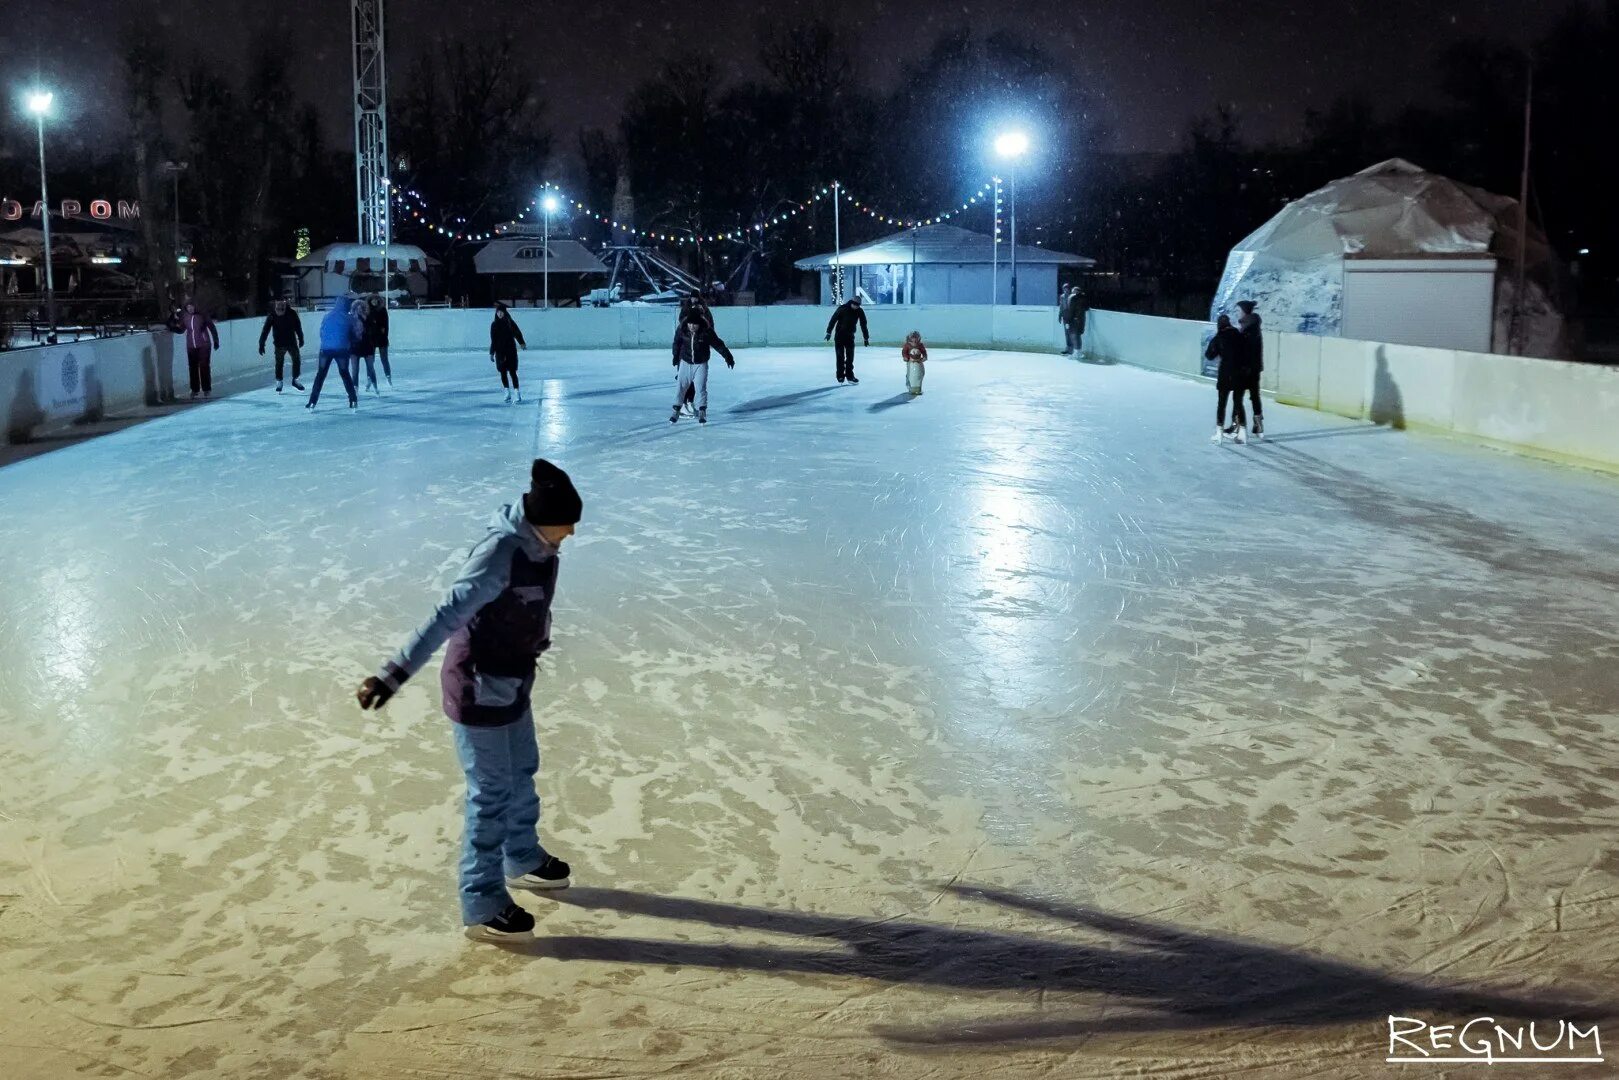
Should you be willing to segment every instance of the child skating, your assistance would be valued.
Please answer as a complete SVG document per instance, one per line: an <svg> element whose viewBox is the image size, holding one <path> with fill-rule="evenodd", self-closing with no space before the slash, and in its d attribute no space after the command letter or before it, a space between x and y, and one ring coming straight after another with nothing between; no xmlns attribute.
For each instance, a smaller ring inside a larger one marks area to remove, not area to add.
<svg viewBox="0 0 1619 1080"><path fill-rule="evenodd" d="M490 357L495 364L503 385L506 389L505 402L512 403L515 391L517 404L522 402L518 373L518 347L526 348L526 342L519 327L504 304L496 301L495 313L490 332Z"/></svg>
<svg viewBox="0 0 1619 1080"><path fill-rule="evenodd" d="M701 312L694 309L685 314L676 331L672 349L673 363L678 370L677 390L670 422L677 422L689 391L695 391L698 423L706 425L706 411L708 403L708 363L712 350L718 350L729 368L735 368L735 360L730 350Z"/></svg>
<svg viewBox="0 0 1619 1080"><path fill-rule="evenodd" d="M913 330L905 338L901 351L906 370L906 385L912 397L921 396L926 361L928 354L919 331Z"/></svg>
<svg viewBox="0 0 1619 1080"><path fill-rule="evenodd" d="M567 887L571 868L540 845L537 830L541 804L533 784L539 761L531 701L539 656L550 646L551 610L558 575L560 547L582 517L582 500L566 472L546 460L532 462L530 491L498 512L435 612L376 674L363 680L356 695L362 709L379 709L447 642L441 674L442 698L466 781L465 826L459 870L459 895L463 923L470 939L495 942L530 938L536 921L514 902L509 889L542 890Z"/></svg>

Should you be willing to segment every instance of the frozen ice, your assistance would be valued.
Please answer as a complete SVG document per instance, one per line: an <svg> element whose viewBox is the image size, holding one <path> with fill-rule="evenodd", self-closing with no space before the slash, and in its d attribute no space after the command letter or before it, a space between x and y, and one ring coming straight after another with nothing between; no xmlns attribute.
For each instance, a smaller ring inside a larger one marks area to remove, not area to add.
<svg viewBox="0 0 1619 1080"><path fill-rule="evenodd" d="M1619 954L1614 778L1619 775L1619 484L1611 477L1269 404L1266 443L1211 447L1212 388L1155 374L1034 355L933 350L923 397L908 401L897 349L860 351L860 386L836 386L830 350L751 349L712 374L710 424L668 423L673 371L660 352L525 352L525 406L509 406L480 354L395 353L397 390L350 413L329 386L316 414L266 387L0 468L0 1075L27 1080L68 1075L445 1077L470 1075L1015 1076L1386 1074L1384 1015L1556 1015L1610 986ZM523 897L540 921L534 946L509 953L460 938L452 886L460 781L430 667L381 714L361 714L352 690L427 612L493 509L518 493L536 454L569 468L585 498L585 519L566 551L538 700L545 843L573 864L576 887L556 899Z"/></svg>

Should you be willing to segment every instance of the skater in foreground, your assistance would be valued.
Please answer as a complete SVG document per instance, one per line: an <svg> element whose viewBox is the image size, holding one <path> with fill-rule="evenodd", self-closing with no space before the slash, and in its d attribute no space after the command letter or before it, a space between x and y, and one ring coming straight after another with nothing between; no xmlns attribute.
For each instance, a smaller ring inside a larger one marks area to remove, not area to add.
<svg viewBox="0 0 1619 1080"><path fill-rule="evenodd" d="M273 303L271 313L267 316L258 341L258 350L260 357L265 354L266 341L273 336L275 379L275 387L277 394L283 390L285 360L290 354L293 388L302 392L305 388L299 381L301 370L301 350L304 346L304 338L300 319L296 311L292 309L284 297L277 297Z"/></svg>
<svg viewBox="0 0 1619 1080"><path fill-rule="evenodd" d="M837 369L837 380L840 384L846 381L852 384L858 384L854 369L854 337L856 326L860 329L865 347L870 345L869 330L861 299L858 293L844 304L836 308L827 326L826 338L834 342Z"/></svg>
<svg viewBox="0 0 1619 1080"><path fill-rule="evenodd" d="M567 473L543 458L532 462L530 489L521 499L502 508L472 551L453 586L434 612L378 674L365 679L356 693L361 709L380 708L448 641L441 673L442 699L453 729L457 755L466 777L465 827L459 871L460 912L470 939L496 942L530 937L535 919L514 902L508 889L541 890L567 887L569 865L545 851L537 836L540 802L533 783L539 761L531 699L539 656L548 648L560 548L582 516L582 501Z"/></svg>
<svg viewBox="0 0 1619 1080"><path fill-rule="evenodd" d="M718 350L730 368L735 368L735 360L727 346L714 330L711 320L700 309L694 308L684 315L673 342L673 363L678 372L676 394L670 423L677 422L689 393L695 393L698 423L705 424L708 399L708 363L712 350Z"/></svg>
<svg viewBox="0 0 1619 1080"><path fill-rule="evenodd" d="M1228 316L1222 313L1218 318L1216 332L1205 350L1205 358L1217 360L1219 364L1216 378L1217 392L1216 429L1210 441L1219 445L1227 435L1232 435L1238 444L1246 443L1246 419L1242 398L1247 382L1245 365L1246 345L1240 333L1232 324ZM1232 425L1229 429L1225 427L1227 400L1232 398Z"/></svg>
<svg viewBox="0 0 1619 1080"><path fill-rule="evenodd" d="M495 305L495 314L491 325L490 354L506 390L505 401L511 404L515 390L517 403L522 402L518 373L518 347L526 348L526 341L506 305L497 301Z"/></svg>
<svg viewBox="0 0 1619 1080"><path fill-rule="evenodd" d="M907 335L901 350L906 369L906 386L912 397L921 396L927 351L919 331L913 330Z"/></svg>

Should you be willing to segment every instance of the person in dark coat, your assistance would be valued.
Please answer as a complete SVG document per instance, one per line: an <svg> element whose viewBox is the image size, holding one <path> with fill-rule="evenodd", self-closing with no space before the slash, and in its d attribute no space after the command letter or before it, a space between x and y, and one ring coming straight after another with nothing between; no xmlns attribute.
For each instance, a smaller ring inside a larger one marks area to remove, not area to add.
<svg viewBox="0 0 1619 1080"><path fill-rule="evenodd" d="M827 326L826 339L834 342L837 367L837 382L859 384L854 372L854 336L857 325L862 335L864 345L870 346L869 331L860 296L856 293L850 300L836 308Z"/></svg>
<svg viewBox="0 0 1619 1080"><path fill-rule="evenodd" d="M299 391L306 389L299 381L301 370L301 350L305 344L300 318L284 297L274 299L271 312L266 317L258 343L259 356L265 355L266 341L273 337L276 389L279 394L283 389L285 359L290 355L292 372L292 386Z"/></svg>
<svg viewBox="0 0 1619 1080"><path fill-rule="evenodd" d="M1240 332L1232 324L1228 316L1222 313L1218 318L1216 332L1205 350L1205 358L1219 360L1216 382L1218 395L1215 431L1210 441L1218 445L1227 434L1232 434L1239 444L1246 442L1246 419L1242 397L1248 383L1246 362L1247 346ZM1232 426L1229 430L1224 426L1228 398L1233 400Z"/></svg>
<svg viewBox="0 0 1619 1080"><path fill-rule="evenodd" d="M1065 355L1082 354L1083 349L1082 340L1086 327L1088 312L1088 302L1083 291L1077 286L1072 286L1068 293L1062 309L1065 332Z"/></svg>
<svg viewBox="0 0 1619 1080"><path fill-rule="evenodd" d="M367 338L376 350L385 378L392 388L391 370L388 351L389 347L389 315L386 302L383 297L375 294L369 297L366 318Z"/></svg>
<svg viewBox="0 0 1619 1080"><path fill-rule="evenodd" d="M676 423L689 392L694 392L697 405L697 419L700 424L706 424L708 365L712 350L718 350L730 369L735 367L734 357L723 340L715 333L711 321L705 320L703 312L693 309L687 313L677 329L672 348L673 363L677 370L677 391L670 422Z"/></svg>
<svg viewBox="0 0 1619 1080"><path fill-rule="evenodd" d="M522 401L518 376L518 349L526 347L526 341L506 305L496 301L494 318L491 325L490 356L496 367L506 391L505 402L511 403L515 391L517 403Z"/></svg>
<svg viewBox="0 0 1619 1080"><path fill-rule="evenodd" d="M1261 374L1263 370L1263 347L1262 320L1255 310L1255 302L1246 299L1237 304L1242 313L1236 325L1245 343L1245 371L1247 379L1244 388L1250 397L1252 408L1252 433L1256 439L1262 439L1264 434L1260 388Z"/></svg>

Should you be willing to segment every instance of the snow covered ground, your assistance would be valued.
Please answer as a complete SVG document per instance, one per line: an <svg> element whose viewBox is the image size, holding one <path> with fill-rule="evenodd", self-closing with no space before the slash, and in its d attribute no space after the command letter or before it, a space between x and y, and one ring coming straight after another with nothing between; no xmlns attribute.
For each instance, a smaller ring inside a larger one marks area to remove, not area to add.
<svg viewBox="0 0 1619 1080"><path fill-rule="evenodd" d="M1562 1016L1611 988L1618 960L1619 480L1271 405L1272 443L1211 447L1212 389L1154 374L1033 355L939 352L916 402L890 349L862 351L858 388L833 385L831 350L740 351L735 372L714 365L710 425L667 423L672 370L659 352L524 353L525 405L504 406L488 359L475 354L399 354L396 391L350 415L331 380L317 414L266 388L0 468L0 1075L17 1080L82 1075L281 1077L821 1076L1385 1076L1386 1017ZM450 876L460 826L458 775L431 668L380 715L359 712L351 691L425 614L492 510L521 490L533 455L561 462L583 491L587 516L564 555L553 650L543 665L539 714L546 843L574 864L576 887L556 899L523 898L540 919L535 945L511 953L461 939Z"/></svg>

